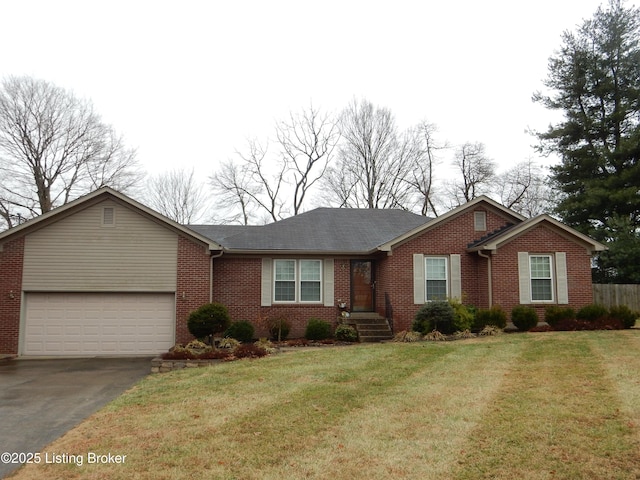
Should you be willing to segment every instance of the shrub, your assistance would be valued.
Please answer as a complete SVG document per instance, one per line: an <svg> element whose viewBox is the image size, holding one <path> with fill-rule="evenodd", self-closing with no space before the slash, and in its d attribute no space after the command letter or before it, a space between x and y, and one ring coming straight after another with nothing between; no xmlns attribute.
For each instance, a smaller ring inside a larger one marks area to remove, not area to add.
<svg viewBox="0 0 640 480"><path fill-rule="evenodd" d="M412 329L421 333L424 335L433 330L437 330L447 334L453 333L454 329L453 325L455 314L454 309L449 302L443 301L434 301L425 304L419 309L414 318Z"/></svg>
<svg viewBox="0 0 640 480"><path fill-rule="evenodd" d="M250 322L246 321L238 321L232 323L224 332L223 336L233 338L241 342L246 343L252 341L254 337L254 326Z"/></svg>
<svg viewBox="0 0 640 480"><path fill-rule="evenodd" d="M596 304L592 304L581 308L577 313L576 318L579 320L590 322L594 322L608 315L608 309L602 305Z"/></svg>
<svg viewBox="0 0 640 480"><path fill-rule="evenodd" d="M614 306L610 308L609 315L611 319L615 319L621 321L625 329L631 328L635 325L636 321L640 314L631 310L628 306L624 305Z"/></svg>
<svg viewBox="0 0 640 480"><path fill-rule="evenodd" d="M254 341L254 345L264 349L268 354L271 354L278 353L278 348L273 345L269 340L265 338L262 338L255 342Z"/></svg>
<svg viewBox="0 0 640 480"><path fill-rule="evenodd" d="M224 349L228 349L232 350L241 345L241 343L237 340L233 338L228 337L224 337L226 338L221 339L218 345L218 348Z"/></svg>
<svg viewBox="0 0 640 480"><path fill-rule="evenodd" d="M454 299L450 299L449 304L453 307L454 313L453 326L454 330L458 331L462 331L469 330L473 326L474 320L475 315L474 314L475 308L463 304L459 301Z"/></svg>
<svg viewBox="0 0 640 480"><path fill-rule="evenodd" d="M397 333L394 337L392 341L395 342L406 342L408 343L413 342L417 342L422 340L422 334L417 331L406 331L406 330Z"/></svg>
<svg viewBox="0 0 640 480"><path fill-rule="evenodd" d="M187 322L187 326L190 333L197 338L203 338L216 333L222 332L229 327L231 321L226 307L219 303L209 303L203 305L194 311L190 313Z"/></svg>
<svg viewBox="0 0 640 480"><path fill-rule="evenodd" d="M562 307L553 305L545 307L545 321L552 327L561 323L571 320L575 319L575 312L572 308L568 307Z"/></svg>
<svg viewBox="0 0 640 480"><path fill-rule="evenodd" d="M323 340L329 338L331 335L331 325L327 322L317 318L311 318L308 322L306 327L305 334L305 338L309 340Z"/></svg>
<svg viewBox="0 0 640 480"><path fill-rule="evenodd" d="M436 330L434 330L424 335L424 339L428 341L446 341L446 336L440 332Z"/></svg>
<svg viewBox="0 0 640 480"><path fill-rule="evenodd" d="M277 341L281 341L286 339L290 332L291 328L291 324L286 318L282 317L275 317L267 320L267 326L269 333L271 339Z"/></svg>
<svg viewBox="0 0 640 480"><path fill-rule="evenodd" d="M480 336L492 336L497 335L501 333L501 329L496 326L492 325L486 325L479 333Z"/></svg>
<svg viewBox="0 0 640 480"><path fill-rule="evenodd" d="M263 357L267 355L267 351L263 348L259 346L250 343L240 345L233 350L233 355L237 358L256 358Z"/></svg>
<svg viewBox="0 0 640 480"><path fill-rule="evenodd" d="M527 331L537 326L539 320L536 311L531 307L520 305L513 308L511 314L511 320L518 329L522 331Z"/></svg>
<svg viewBox="0 0 640 480"><path fill-rule="evenodd" d="M469 331L471 330L467 329L463 331L456 331L454 335L456 339L465 339L474 338L477 336L473 333Z"/></svg>
<svg viewBox="0 0 640 480"><path fill-rule="evenodd" d="M343 324L339 324L336 329L334 335L337 340L349 342L354 342L358 341L358 336L357 332L355 328L349 325Z"/></svg>
<svg viewBox="0 0 640 480"><path fill-rule="evenodd" d="M490 325L502 329L506 328L507 316L500 306L496 305L488 309L478 309L475 316L474 328L481 331L485 326Z"/></svg>

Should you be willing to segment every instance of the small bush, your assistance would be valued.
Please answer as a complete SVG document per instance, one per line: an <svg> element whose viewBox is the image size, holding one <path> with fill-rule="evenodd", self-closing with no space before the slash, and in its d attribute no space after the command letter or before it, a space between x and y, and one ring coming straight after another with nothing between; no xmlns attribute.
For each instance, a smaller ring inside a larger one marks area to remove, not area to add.
<svg viewBox="0 0 640 480"><path fill-rule="evenodd" d="M475 316L474 328L477 330L481 330L488 325L494 326L500 329L505 329L507 321L507 316L500 306L496 305L488 309L478 309Z"/></svg>
<svg viewBox="0 0 640 480"><path fill-rule="evenodd" d="M237 321L232 323L225 331L223 335L225 337L233 338L239 341L244 343L251 342L254 337L254 326L250 322L246 321Z"/></svg>
<svg viewBox="0 0 640 480"><path fill-rule="evenodd" d="M233 350L234 349L241 345L241 343L237 340L233 338L228 337L224 337L226 338L221 339L218 345L218 348L225 349Z"/></svg>
<svg viewBox="0 0 640 480"><path fill-rule="evenodd" d="M231 321L226 307L219 303L209 303L202 306L190 313L187 322L187 326L190 333L195 337L200 339L218 333L222 332L229 327Z"/></svg>
<svg viewBox="0 0 640 480"><path fill-rule="evenodd" d="M458 339L465 339L474 338L477 336L473 333L468 329L467 329L463 331L458 331L454 333L455 338Z"/></svg>
<svg viewBox="0 0 640 480"><path fill-rule="evenodd" d="M277 341L281 341L285 340L288 336L290 332L291 328L291 324L286 318L282 317L276 317L268 319L267 323L270 339Z"/></svg>
<svg viewBox="0 0 640 480"><path fill-rule="evenodd" d="M474 316L475 308L473 307L467 306L463 304L459 301L454 299L450 299L449 304L453 307L454 313L453 326L454 330L459 331L463 331L471 329L473 325L475 314Z"/></svg>
<svg viewBox="0 0 640 480"><path fill-rule="evenodd" d="M533 328L537 326L539 320L536 311L531 307L520 305L513 308L511 314L511 320L518 329L522 331L528 331Z"/></svg>
<svg viewBox="0 0 640 480"><path fill-rule="evenodd" d="M402 331L397 333L394 337L392 341L395 342L406 342L408 343L422 341L422 334L417 331Z"/></svg>
<svg viewBox="0 0 640 480"><path fill-rule="evenodd" d="M278 353L278 348L273 345L269 340L265 338L262 338L257 341L253 344L259 347L264 349L268 354Z"/></svg>
<svg viewBox="0 0 640 480"><path fill-rule="evenodd" d="M442 333L436 330L434 330L424 335L424 339L428 341L446 341L446 336Z"/></svg>
<svg viewBox="0 0 640 480"><path fill-rule="evenodd" d="M568 307L563 307L552 305L545 308L545 321L552 327L562 322L575 319L575 312L572 308Z"/></svg>
<svg viewBox="0 0 640 480"><path fill-rule="evenodd" d="M608 312L607 308L602 305L596 304L592 304L581 308L577 313L576 318L579 320L590 322L594 322L602 318L607 316L609 312Z"/></svg>
<svg viewBox="0 0 640 480"><path fill-rule="evenodd" d="M446 301L434 301L425 304L419 309L414 318L412 329L423 334L436 330L440 332L448 334L453 333L454 329L454 324L455 313L454 309L450 303Z"/></svg>
<svg viewBox="0 0 640 480"><path fill-rule="evenodd" d="M336 329L334 335L337 340L349 342L354 342L358 341L358 336L357 332L355 328L349 325L343 324L339 324Z"/></svg>
<svg viewBox="0 0 640 480"><path fill-rule="evenodd" d="M263 357L267 355L267 351L263 348L254 344L241 344L233 350L233 355L237 358L256 358Z"/></svg>
<svg viewBox="0 0 640 480"><path fill-rule="evenodd" d="M311 318L308 322L305 331L305 338L309 340L323 340L329 338L331 335L331 325L327 322L317 318Z"/></svg>
<svg viewBox="0 0 640 480"><path fill-rule="evenodd" d="M479 333L480 336L493 336L502 333L501 329L493 325L486 325Z"/></svg>
<svg viewBox="0 0 640 480"><path fill-rule="evenodd" d="M623 325L626 329L632 328L635 324L637 319L640 315L636 312L632 311L628 306L624 305L614 306L610 308L609 315L610 319L615 319L621 321Z"/></svg>

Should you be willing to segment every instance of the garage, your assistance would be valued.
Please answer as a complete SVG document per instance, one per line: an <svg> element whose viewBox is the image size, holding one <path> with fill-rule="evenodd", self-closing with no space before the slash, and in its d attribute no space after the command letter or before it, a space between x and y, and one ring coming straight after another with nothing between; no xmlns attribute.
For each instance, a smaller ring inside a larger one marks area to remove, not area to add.
<svg viewBox="0 0 640 480"><path fill-rule="evenodd" d="M22 354L39 356L136 355L153 355L165 351L175 343L175 293L59 293L27 292L25 296L25 324Z"/></svg>

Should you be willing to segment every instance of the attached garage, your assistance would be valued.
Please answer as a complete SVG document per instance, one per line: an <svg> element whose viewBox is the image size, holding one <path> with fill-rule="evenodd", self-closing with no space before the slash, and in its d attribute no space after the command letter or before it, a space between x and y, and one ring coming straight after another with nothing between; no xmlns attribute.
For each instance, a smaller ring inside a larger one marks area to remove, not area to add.
<svg viewBox="0 0 640 480"><path fill-rule="evenodd" d="M23 355L69 356L78 355L151 355L168 350L175 342L175 295L171 293L45 293L25 293L25 324L23 346Z"/></svg>

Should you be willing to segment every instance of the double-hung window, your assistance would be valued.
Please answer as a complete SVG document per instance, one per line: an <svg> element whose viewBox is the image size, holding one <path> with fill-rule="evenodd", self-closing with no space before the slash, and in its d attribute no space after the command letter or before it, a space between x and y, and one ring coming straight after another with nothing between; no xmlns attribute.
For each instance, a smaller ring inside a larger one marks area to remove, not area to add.
<svg viewBox="0 0 640 480"><path fill-rule="evenodd" d="M530 265L531 299L531 301L553 301L553 285L551 255L532 255L529 257Z"/></svg>
<svg viewBox="0 0 640 480"><path fill-rule="evenodd" d="M274 301L279 302L321 302L321 296L322 262L319 260L297 260L291 259L281 260L274 260Z"/></svg>
<svg viewBox="0 0 640 480"><path fill-rule="evenodd" d="M426 290L426 301L430 301L445 300L448 296L447 257L425 257L425 268Z"/></svg>

